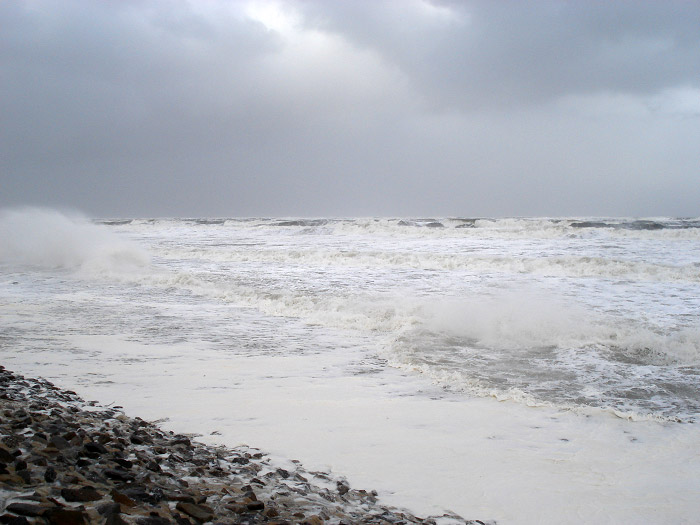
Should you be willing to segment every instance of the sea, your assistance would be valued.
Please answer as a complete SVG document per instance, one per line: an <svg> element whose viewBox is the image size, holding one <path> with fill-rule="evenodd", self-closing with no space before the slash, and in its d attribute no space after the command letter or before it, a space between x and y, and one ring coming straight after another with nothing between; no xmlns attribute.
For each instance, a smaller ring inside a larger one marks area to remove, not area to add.
<svg viewBox="0 0 700 525"><path fill-rule="evenodd" d="M77 213L40 208L13 208L0 211L0 360L6 368L26 375L39 376L105 405L123 407L127 414L158 422L164 428L196 435L201 442L234 446L244 443L264 450L280 461L299 460L309 469L322 469L346 478L353 488L376 489L383 501L425 516L453 512L471 519L494 520L503 524L566 523L697 523L700 510L700 218L490 218L486 217L374 218L88 218Z"/></svg>

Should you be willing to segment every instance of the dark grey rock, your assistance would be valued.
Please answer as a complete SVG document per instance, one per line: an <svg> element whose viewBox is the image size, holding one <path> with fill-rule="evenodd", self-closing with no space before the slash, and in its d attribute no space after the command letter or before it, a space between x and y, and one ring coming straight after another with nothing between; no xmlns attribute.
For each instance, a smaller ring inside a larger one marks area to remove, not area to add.
<svg viewBox="0 0 700 525"><path fill-rule="evenodd" d="M265 506L263 502L261 501L253 501L246 504L247 509L251 511L260 511L264 510Z"/></svg>
<svg viewBox="0 0 700 525"><path fill-rule="evenodd" d="M113 461L118 465L123 468L125 469L129 469L133 467L134 463L131 461L124 459L119 458L115 458Z"/></svg>
<svg viewBox="0 0 700 525"><path fill-rule="evenodd" d="M6 510L15 514L24 516L35 517L44 515L51 507L40 505L31 504L25 503L15 502L10 504L6 508Z"/></svg>
<svg viewBox="0 0 700 525"><path fill-rule="evenodd" d="M110 503L105 503L98 506L97 510L99 514L105 516L109 516L121 513L121 505L116 502L108 502Z"/></svg>
<svg viewBox="0 0 700 525"><path fill-rule="evenodd" d="M0 445L0 462L7 464L9 464L13 462L17 456L21 454L20 451L8 449L5 445Z"/></svg>
<svg viewBox="0 0 700 525"><path fill-rule="evenodd" d="M133 481L135 479L135 475L132 473L122 469L104 469L104 475L108 478L113 480L125 482L129 481Z"/></svg>
<svg viewBox="0 0 700 525"><path fill-rule="evenodd" d="M178 436L178 437L170 442L170 446L184 445L187 447L191 447L191 443L190 439L184 436Z"/></svg>
<svg viewBox="0 0 700 525"><path fill-rule="evenodd" d="M89 522L89 518L85 510L79 509L58 508L48 511L45 516L50 525L82 525Z"/></svg>
<svg viewBox="0 0 700 525"><path fill-rule="evenodd" d="M127 525L127 522L118 514L112 514L106 516L105 525Z"/></svg>
<svg viewBox="0 0 700 525"><path fill-rule="evenodd" d="M87 486L76 489L67 488L61 489L61 496L68 502L83 502L96 501L102 499L103 496L97 490L92 487Z"/></svg>
<svg viewBox="0 0 700 525"><path fill-rule="evenodd" d="M177 513L173 513L173 518L176 524L181 525L192 525L192 521L185 517Z"/></svg>
<svg viewBox="0 0 700 525"><path fill-rule="evenodd" d="M55 469L52 467L48 467L44 473L44 481L46 481L50 483L54 482L58 476Z"/></svg>
<svg viewBox="0 0 700 525"><path fill-rule="evenodd" d="M163 498L163 492L155 489L150 492L141 487L136 486L123 489L123 494L135 501L153 504L159 503Z"/></svg>
<svg viewBox="0 0 700 525"><path fill-rule="evenodd" d="M96 442L88 442L83 447L86 452L98 455L104 454L108 452L107 448L103 444Z"/></svg>
<svg viewBox="0 0 700 525"><path fill-rule="evenodd" d="M149 460L145 465L145 467L149 470L153 472L161 472L162 470L160 466L157 461L153 460Z"/></svg>
<svg viewBox="0 0 700 525"><path fill-rule="evenodd" d="M65 450L71 446L69 442L61 436L52 436L49 442L49 446L51 446L58 450Z"/></svg>
<svg viewBox="0 0 700 525"><path fill-rule="evenodd" d="M26 484L30 484L31 482L31 476L29 472L25 469L16 472L16 476L17 476Z"/></svg>

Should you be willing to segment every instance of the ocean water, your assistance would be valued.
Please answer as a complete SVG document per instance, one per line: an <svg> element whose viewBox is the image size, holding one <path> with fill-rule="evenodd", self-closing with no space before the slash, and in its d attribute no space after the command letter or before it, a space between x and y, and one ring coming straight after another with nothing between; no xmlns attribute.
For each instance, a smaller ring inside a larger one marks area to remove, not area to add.
<svg viewBox="0 0 700 525"><path fill-rule="evenodd" d="M0 212L0 355L5 366L21 373L43 376L94 400L122 405L130 414L153 419L174 430L199 433L202 441L232 445L245 443L346 476L353 487L377 488L386 501L425 515L451 510L470 518L495 519L502 523L695 523L700 502L700 219L541 218L155 219L92 220L51 210L26 208Z"/></svg>

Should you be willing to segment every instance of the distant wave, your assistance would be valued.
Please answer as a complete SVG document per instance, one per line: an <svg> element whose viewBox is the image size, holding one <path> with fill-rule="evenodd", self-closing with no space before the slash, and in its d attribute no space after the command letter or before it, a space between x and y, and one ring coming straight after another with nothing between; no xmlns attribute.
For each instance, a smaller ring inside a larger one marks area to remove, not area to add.
<svg viewBox="0 0 700 525"><path fill-rule="evenodd" d="M572 238L596 236L653 238L658 239L700 239L700 218L516 218L450 217L446 218L214 218L152 219L105 219L98 222L110 226L121 226L128 225L144 227L172 224L194 224L204 226L236 228L261 228L284 229L302 234L312 231L321 231L338 235L366 234L429 237L437 236L441 237L460 236L467 238Z"/></svg>
<svg viewBox="0 0 700 525"><path fill-rule="evenodd" d="M652 230L675 229L693 229L700 228L700 220L694 219L678 219L674 220L661 221L653 220L632 220L613 222L591 221L572 221L569 226L576 228L605 228L635 230Z"/></svg>

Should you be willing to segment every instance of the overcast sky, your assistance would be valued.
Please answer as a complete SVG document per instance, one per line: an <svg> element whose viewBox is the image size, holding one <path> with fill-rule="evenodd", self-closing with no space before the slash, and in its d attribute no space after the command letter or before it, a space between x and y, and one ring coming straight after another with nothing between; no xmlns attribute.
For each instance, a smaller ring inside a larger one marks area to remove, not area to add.
<svg viewBox="0 0 700 525"><path fill-rule="evenodd" d="M0 1L0 206L36 205L79 209L92 216L569 216L573 215L700 216L700 3L688 1L432 1L424 0L192 1L4 0Z"/></svg>

